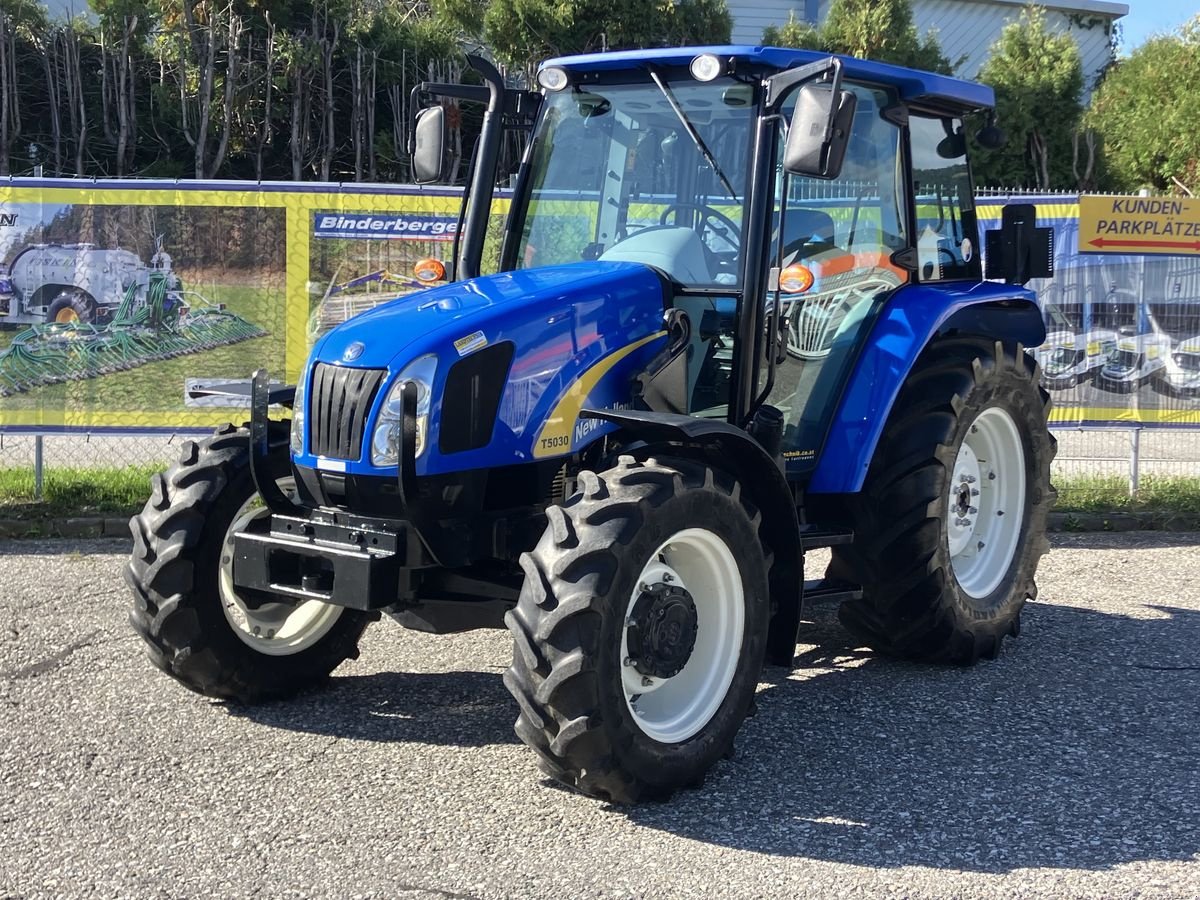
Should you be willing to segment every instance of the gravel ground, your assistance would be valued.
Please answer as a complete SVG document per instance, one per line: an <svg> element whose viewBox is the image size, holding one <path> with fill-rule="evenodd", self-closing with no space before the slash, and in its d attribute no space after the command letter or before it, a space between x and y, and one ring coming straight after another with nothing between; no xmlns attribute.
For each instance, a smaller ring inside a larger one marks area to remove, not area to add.
<svg viewBox="0 0 1200 900"><path fill-rule="evenodd" d="M124 620L128 596L118 571L127 547L120 542L0 542L0 896L159 896L598 897L995 896L1200 897L1200 534L1059 535L1041 573L1042 598L1025 612L1023 635L997 660L964 670L899 664L853 649L828 608L813 611L793 675L769 670L756 717L742 729L736 758L719 764L704 787L663 803L623 810L549 786L511 732L515 709L500 681L511 647L501 632L430 638L383 622L367 632L361 659L340 669L327 690L289 703L239 710L192 695L150 666Z"/></svg>

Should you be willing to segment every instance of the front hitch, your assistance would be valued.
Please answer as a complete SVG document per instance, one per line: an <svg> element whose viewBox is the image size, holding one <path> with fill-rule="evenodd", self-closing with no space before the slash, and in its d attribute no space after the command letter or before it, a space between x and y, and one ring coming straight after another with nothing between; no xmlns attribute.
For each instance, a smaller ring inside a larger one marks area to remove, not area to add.
<svg viewBox="0 0 1200 900"><path fill-rule="evenodd" d="M268 415L270 400L269 376L267 370L259 369L253 373L251 388L250 454L250 469L254 483L266 507L273 513L282 514L295 513L295 506L280 489L275 479L271 476L269 434L270 421Z"/></svg>

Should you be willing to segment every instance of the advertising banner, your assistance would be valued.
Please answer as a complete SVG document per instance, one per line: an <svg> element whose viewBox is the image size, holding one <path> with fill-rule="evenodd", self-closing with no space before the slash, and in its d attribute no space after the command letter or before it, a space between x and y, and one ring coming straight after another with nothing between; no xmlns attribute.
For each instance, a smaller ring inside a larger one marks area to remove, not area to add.
<svg viewBox="0 0 1200 900"><path fill-rule="evenodd" d="M413 278L413 264L427 256L449 261L458 225L459 191L409 187L324 185L11 179L0 183L0 431L58 430L140 432L204 429L244 415L236 400L192 397L188 392L215 382L241 380L264 366L279 381L294 380L315 338L358 312L425 286ZM1035 203L1040 223L1054 228L1055 276L1029 284L1038 294L1049 334L1043 346L1032 349L1054 401L1053 422L1059 426L1124 425L1200 428L1200 255L1191 248L1200 225L1200 200L1070 196L980 198L980 227L998 228L1004 203ZM558 227L593 227L594 207L580 208L579 198L563 197ZM560 234L531 234L530 251L550 256ZM490 239L508 202L498 198ZM1131 241L1190 245L1146 248ZM660 211L645 203L645 217L656 219ZM495 240L490 241L484 260L495 259Z"/></svg>
<svg viewBox="0 0 1200 900"><path fill-rule="evenodd" d="M1021 197L977 200L981 228L998 228L1004 203L1035 203L1039 223L1054 230L1054 278L1032 280L1028 286L1037 292L1047 329L1046 342L1031 351L1042 367L1042 381L1053 397L1052 424L1064 426L1200 427L1200 257L1194 251L1200 202L1161 197L1071 196ZM1186 244L1167 248L1159 244Z"/></svg>
<svg viewBox="0 0 1200 900"><path fill-rule="evenodd" d="M0 184L0 430L109 430L130 431L203 429L243 414L223 407L240 401L189 397L187 391L211 383L244 379L263 366L279 381L295 379L314 338L358 311L423 286L411 276L413 263L426 256L448 259L458 224L458 191L356 187L351 192L334 185L255 185L196 182L172 183L17 179Z"/></svg>

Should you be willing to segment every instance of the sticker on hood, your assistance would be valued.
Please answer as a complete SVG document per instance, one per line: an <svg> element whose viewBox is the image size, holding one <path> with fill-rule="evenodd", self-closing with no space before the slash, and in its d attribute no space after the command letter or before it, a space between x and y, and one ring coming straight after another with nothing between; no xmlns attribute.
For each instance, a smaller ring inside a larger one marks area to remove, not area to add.
<svg viewBox="0 0 1200 900"><path fill-rule="evenodd" d="M486 346L488 342L486 337L482 331L478 331L453 341L454 346L460 357L464 356L470 353Z"/></svg>

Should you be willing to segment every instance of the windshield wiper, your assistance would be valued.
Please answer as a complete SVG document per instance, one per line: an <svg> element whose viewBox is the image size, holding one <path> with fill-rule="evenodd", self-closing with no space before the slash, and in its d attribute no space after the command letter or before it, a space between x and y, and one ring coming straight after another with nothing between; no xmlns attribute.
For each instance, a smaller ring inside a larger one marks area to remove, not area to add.
<svg viewBox="0 0 1200 900"><path fill-rule="evenodd" d="M672 109L702 155L724 186L730 198L736 202L738 198L731 183L722 170L700 135L682 109L668 86L655 69L649 67L649 74L656 85L667 100Z"/></svg>

